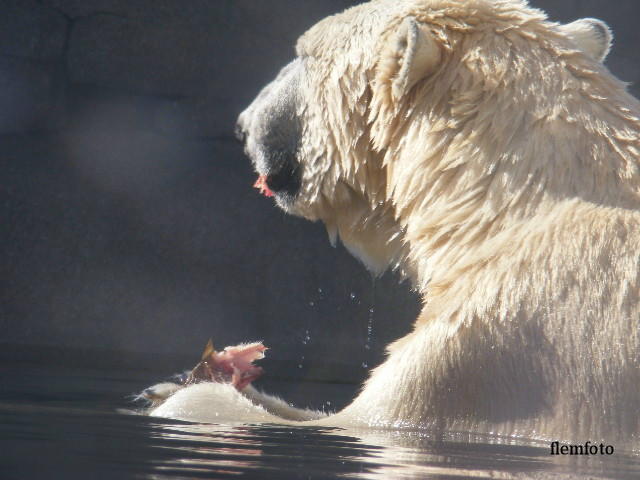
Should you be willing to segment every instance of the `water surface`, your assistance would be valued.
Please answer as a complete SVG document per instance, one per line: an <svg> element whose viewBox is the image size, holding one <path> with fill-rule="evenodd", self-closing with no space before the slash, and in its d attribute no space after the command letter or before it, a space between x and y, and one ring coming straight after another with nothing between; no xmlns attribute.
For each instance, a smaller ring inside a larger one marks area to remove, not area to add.
<svg viewBox="0 0 640 480"><path fill-rule="evenodd" d="M0 393L0 470L2 479L53 478L78 479L93 478L117 479L124 478L236 478L281 479L368 478L390 479L421 478L446 480L472 478L584 479L589 478L640 479L640 457L617 452L613 457L568 458L550 457L547 444L518 443L495 438L470 438L467 434L435 438L424 432L370 431L351 431L323 428L296 428L274 425L208 425L173 421L134 414L135 405L131 401L131 394L160 379L151 372L114 367L93 368L79 363L57 367L51 366L51 362L19 363L4 360L0 367L2 386ZM302 392L318 406L330 398L337 404L346 402L355 389L351 386L314 384L278 385L272 382L269 389L279 389L301 401Z"/></svg>

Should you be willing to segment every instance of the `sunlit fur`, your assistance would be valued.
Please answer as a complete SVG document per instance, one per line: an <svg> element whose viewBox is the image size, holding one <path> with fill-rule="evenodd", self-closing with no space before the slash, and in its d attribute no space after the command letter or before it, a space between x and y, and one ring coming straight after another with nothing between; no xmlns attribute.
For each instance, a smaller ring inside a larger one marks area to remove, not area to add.
<svg viewBox="0 0 640 480"><path fill-rule="evenodd" d="M519 0L378 0L321 21L298 41L297 51L305 67L300 77L299 112L304 126L299 158L303 166L302 190L293 204L283 205L289 212L321 221L376 273L390 267L404 271L424 298L424 308L411 333L390 346L388 360L373 371L361 394L343 411L322 421L326 424L355 424L424 427L572 440L637 441L640 425L640 105L595 57L609 50L594 37L575 35ZM440 45L439 64L399 99L391 91L404 52L389 46L403 21L410 16Z"/></svg>

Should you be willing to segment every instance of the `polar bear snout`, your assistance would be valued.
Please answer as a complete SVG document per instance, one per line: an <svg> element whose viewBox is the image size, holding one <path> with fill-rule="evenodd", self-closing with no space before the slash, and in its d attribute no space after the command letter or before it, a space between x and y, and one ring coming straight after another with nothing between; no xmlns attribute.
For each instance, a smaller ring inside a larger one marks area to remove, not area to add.
<svg viewBox="0 0 640 480"><path fill-rule="evenodd" d="M236 127L235 135L244 145L244 152L250 158L259 177L256 183L263 193L268 192L268 196L276 196L281 203L291 203L300 189L302 168L297 156L297 141L298 133L293 121L287 120L284 125L279 119L274 125L268 125L257 135L246 130L243 124L239 121Z"/></svg>
<svg viewBox="0 0 640 480"><path fill-rule="evenodd" d="M300 164L295 156L290 152L272 152L272 158L270 172L266 177L266 183L270 190L277 194L287 195L292 199L300 189L301 174L300 176L301 169Z"/></svg>
<svg viewBox="0 0 640 480"><path fill-rule="evenodd" d="M246 133L243 128L242 125L238 119L238 123L237 121L234 131L234 134L237 140L244 144L244 143L246 139Z"/></svg>
<svg viewBox="0 0 640 480"><path fill-rule="evenodd" d="M302 132L298 101L298 89L302 66L301 60L295 60L285 67L275 79L263 89L247 109L240 114L236 127L236 137L244 142L246 155L250 158L259 177L256 186L268 196L274 196L281 206L291 204L300 189L301 181L301 164L298 159L298 155Z"/></svg>

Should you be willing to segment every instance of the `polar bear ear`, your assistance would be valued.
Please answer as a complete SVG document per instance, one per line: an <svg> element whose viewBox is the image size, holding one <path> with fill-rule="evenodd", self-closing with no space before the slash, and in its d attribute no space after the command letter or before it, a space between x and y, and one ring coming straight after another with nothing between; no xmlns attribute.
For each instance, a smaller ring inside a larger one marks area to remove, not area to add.
<svg viewBox="0 0 640 480"><path fill-rule="evenodd" d="M592 18L584 18L562 26L560 28L580 49L597 61L603 62L610 50L613 38L612 32L606 23L600 20Z"/></svg>
<svg viewBox="0 0 640 480"><path fill-rule="evenodd" d="M434 70L441 57L441 51L431 31L418 23L414 17L406 17L392 35L381 55L379 66L379 79L391 82L391 92L394 100L398 100L408 93L415 84Z"/></svg>

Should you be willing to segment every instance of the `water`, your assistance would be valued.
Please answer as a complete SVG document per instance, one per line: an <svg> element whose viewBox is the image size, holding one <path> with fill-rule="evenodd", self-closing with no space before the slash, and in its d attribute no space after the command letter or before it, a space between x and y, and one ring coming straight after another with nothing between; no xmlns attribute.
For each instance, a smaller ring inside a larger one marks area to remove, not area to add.
<svg viewBox="0 0 640 480"><path fill-rule="evenodd" d="M368 352L371 348L373 337L373 331L374 319L375 307L376 295L375 297L376 290L375 277L372 277L371 292L371 305L368 310L368 314L367 331L366 338L364 346L366 358L362 363L362 367L366 369L369 365L368 362Z"/></svg>
<svg viewBox="0 0 640 480"><path fill-rule="evenodd" d="M4 479L53 478L75 479L168 478L221 478L294 479L359 478L384 479L423 478L445 480L475 478L524 479L589 478L636 479L640 477L640 457L618 453L609 458L592 457L585 459L549 457L547 445L509 444L496 438L472 439L464 435L434 438L423 432L373 431L350 432L338 429L295 428L272 425L204 425L159 419L133 414L129 395L158 380L156 372L117 367L92 368L77 362L58 367L36 363L16 364L4 360L0 365L2 388L0 394L0 477ZM288 386L290 394L305 392L308 397L324 403L333 397L334 404L346 401L340 394L352 394L354 389L345 385L297 384Z"/></svg>

